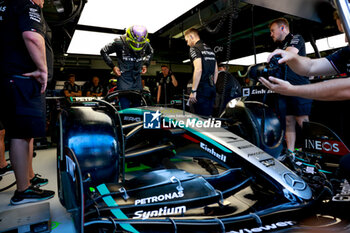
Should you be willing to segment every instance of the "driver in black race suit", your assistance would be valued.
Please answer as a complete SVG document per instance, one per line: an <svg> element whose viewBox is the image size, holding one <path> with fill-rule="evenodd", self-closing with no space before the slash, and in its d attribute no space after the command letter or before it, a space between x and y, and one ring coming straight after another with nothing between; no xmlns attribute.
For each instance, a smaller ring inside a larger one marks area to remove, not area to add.
<svg viewBox="0 0 350 233"><path fill-rule="evenodd" d="M153 49L149 42L147 29L143 26L137 26L135 25L127 29L126 34L117 38L111 43L102 48L100 52L107 65L112 68L114 73L118 76L118 83L117 90L142 90L141 74L147 73L147 69L153 56ZM120 98L120 102L122 109L130 107L130 101L124 97ZM118 65L115 65L109 55L109 54L116 53L117 57Z"/></svg>

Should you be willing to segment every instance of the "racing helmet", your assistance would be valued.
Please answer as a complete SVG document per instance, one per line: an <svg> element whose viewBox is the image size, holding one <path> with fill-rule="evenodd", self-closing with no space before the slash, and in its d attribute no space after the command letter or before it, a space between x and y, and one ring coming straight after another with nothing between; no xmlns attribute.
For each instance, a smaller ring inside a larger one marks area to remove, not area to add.
<svg viewBox="0 0 350 233"><path fill-rule="evenodd" d="M135 25L130 27L129 27L126 32L126 40L131 48L135 51L139 51L142 50L146 43L147 42L149 42L147 29L143 26Z"/></svg>
<svg viewBox="0 0 350 233"><path fill-rule="evenodd" d="M118 80L116 79L111 79L110 78L109 83L117 83Z"/></svg>

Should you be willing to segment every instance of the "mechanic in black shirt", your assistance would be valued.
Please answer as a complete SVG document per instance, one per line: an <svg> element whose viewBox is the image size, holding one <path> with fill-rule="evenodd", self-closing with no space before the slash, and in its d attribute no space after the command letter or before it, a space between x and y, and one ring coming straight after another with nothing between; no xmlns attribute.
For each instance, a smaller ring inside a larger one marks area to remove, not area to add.
<svg viewBox="0 0 350 233"><path fill-rule="evenodd" d="M172 100L176 90L176 88L178 85L178 83L174 75L171 71L167 65L162 65L161 68L161 76L158 87L157 100L157 104L169 104L171 100Z"/></svg>
<svg viewBox="0 0 350 233"><path fill-rule="evenodd" d="M349 77L350 73L350 48L347 46L324 58L312 59L300 56L294 53L287 51L278 49L271 53L268 59L268 61L275 55L279 55L283 57L279 60L279 63L286 63L292 70L301 75L309 76L322 75L332 75L346 73ZM306 85L292 85L290 82L272 77L267 80L261 77L259 80L267 87L275 92L290 96L298 96L311 99L327 101L350 100L350 78L335 79ZM350 155L348 154L341 159L340 163L340 167L342 170L348 181L350 181ZM335 18L337 22L339 30L343 33L343 29L338 15L335 13ZM346 37L345 41L349 41Z"/></svg>
<svg viewBox="0 0 350 233"><path fill-rule="evenodd" d="M48 183L48 179L43 179L33 172L32 166L33 146L33 137L44 137L46 124L44 95L47 84L48 72L45 44L45 39L47 32L46 24L41 11L45 0L11 0L6 2L6 10L1 31L6 33L1 34L2 40L0 53L0 69L1 73L0 80L0 92L3 96L0 99L2 108L7 110L1 113L4 118L4 123L6 132L10 139L10 159L15 173L17 188L11 200L11 204L20 204L45 200L53 197L55 192L38 188Z"/></svg>
<svg viewBox="0 0 350 233"><path fill-rule="evenodd" d="M5 128L2 122L1 121L1 115L0 118L0 177L2 176L10 173L13 172L12 166L6 161L5 154L5 141L4 143L5 135ZM2 23L4 15L6 8L5 1L0 1L0 30L2 27ZM2 44L1 38L3 37L1 35L0 40L0 44ZM1 55L1 50L0 52Z"/></svg>
<svg viewBox="0 0 350 233"><path fill-rule="evenodd" d="M286 139L287 149L293 153L296 139L296 134L295 127L297 122L300 127L302 127L304 121L308 121L311 110L312 100L298 97L282 96L278 96L278 114L281 118L282 127L286 129L285 137ZM284 18L279 18L272 21L269 26L271 34L270 34L275 43L280 43L278 47L284 50L292 52L301 56L306 56L305 45L304 40L301 35L294 35L290 33L289 29L289 25L288 21ZM288 65L285 68L285 80L287 80L295 85L309 84L309 81L307 77L299 75L292 71Z"/></svg>
<svg viewBox="0 0 350 233"><path fill-rule="evenodd" d="M100 52L104 60L117 76L119 76L117 90L137 90L141 91L143 88L141 78L141 74L145 74L153 56L153 49L149 42L147 29L143 26L134 25L127 29L126 34L117 38L111 43L102 48ZM122 109L130 107L130 101L126 98L120 98L120 102ZM118 65L115 65L109 55L109 54L116 53Z"/></svg>
<svg viewBox="0 0 350 233"><path fill-rule="evenodd" d="M68 82L67 80L64 84L63 92L64 90L64 95L67 97L78 97L82 96L82 94L81 87L79 85L75 84L75 74L69 74L68 77Z"/></svg>
<svg viewBox="0 0 350 233"><path fill-rule="evenodd" d="M215 84L217 80L218 74L218 69L215 54L210 47L209 47L202 41L200 39L198 32L198 30L191 28L184 33L187 44L190 48L190 57L194 67L193 80L192 88L190 96L190 100L194 105L195 113L200 115L207 116L212 116L214 104L215 100L216 92Z"/></svg>
<svg viewBox="0 0 350 233"><path fill-rule="evenodd" d="M100 81L98 77L96 76L95 75L92 79L92 84L88 91L87 92L87 96L96 97L102 96L102 95L104 91L104 90L103 86L99 84L99 80Z"/></svg>

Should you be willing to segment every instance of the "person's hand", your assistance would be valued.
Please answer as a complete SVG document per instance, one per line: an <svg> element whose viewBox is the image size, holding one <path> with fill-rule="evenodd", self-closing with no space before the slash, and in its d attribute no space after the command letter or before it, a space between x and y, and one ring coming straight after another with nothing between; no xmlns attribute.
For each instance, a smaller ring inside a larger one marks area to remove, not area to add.
<svg viewBox="0 0 350 233"><path fill-rule="evenodd" d="M47 71L36 70L36 71L28 73L22 74L23 76L30 77L34 77L41 85L41 93L44 93L46 89L47 85L48 75Z"/></svg>
<svg viewBox="0 0 350 233"><path fill-rule="evenodd" d="M269 56L268 55L267 62L270 62L270 60L273 56L278 55L280 55L282 58L279 60L278 61L279 64L283 63L287 63L289 61L293 60L296 56L297 54L284 50L278 49L274 50Z"/></svg>
<svg viewBox="0 0 350 233"><path fill-rule="evenodd" d="M291 93L293 89L294 86L287 81L281 79L275 78L270 76L268 80L262 77L259 78L259 81L264 85L271 90L284 95L290 95L293 93Z"/></svg>
<svg viewBox="0 0 350 233"><path fill-rule="evenodd" d="M196 96L196 92L192 93L191 93L189 97L189 101L192 103L196 103L197 101Z"/></svg>
<svg viewBox="0 0 350 233"><path fill-rule="evenodd" d="M144 65L142 68L141 74L145 74L146 73L148 69L147 66Z"/></svg>
<svg viewBox="0 0 350 233"><path fill-rule="evenodd" d="M118 75L116 76L121 76L121 72L119 68L120 67L114 66L113 69L114 74Z"/></svg>

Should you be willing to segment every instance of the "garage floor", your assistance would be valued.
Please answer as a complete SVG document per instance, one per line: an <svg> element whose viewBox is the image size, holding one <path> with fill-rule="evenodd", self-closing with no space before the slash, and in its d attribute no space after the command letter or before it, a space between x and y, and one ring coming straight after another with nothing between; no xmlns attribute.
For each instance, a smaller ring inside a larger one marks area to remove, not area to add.
<svg viewBox="0 0 350 233"><path fill-rule="evenodd" d="M57 180L56 153L56 148L50 148L48 149L35 150L37 154L33 161L34 172L39 174L43 177L49 179L49 184L43 187L45 189L53 190L56 192L55 197L51 199L46 201L50 203L50 210L52 225L52 232L55 233L61 232L70 233L75 233L73 221L70 215L66 210L61 204L58 198L57 191ZM23 204L23 205L14 206L10 204L10 200L16 188L15 184L14 186L7 190L0 192L0 213L6 211L15 209L27 208L30 206L38 204L43 202ZM191 166L187 163L178 162L177 165L183 169L188 170L195 172L208 173L204 170L196 163L192 163ZM3 178L0 182L0 190L16 181L13 173L3 177ZM128 178L132 178L132 175L128 173ZM4 155L8 158L8 152ZM0 226L2 224L0 220Z"/></svg>
<svg viewBox="0 0 350 233"><path fill-rule="evenodd" d="M50 210L52 225L52 232L55 233L63 232L68 233L72 233L76 232L74 228L73 222L71 218L69 213L67 213L64 207L60 204L57 193L56 156L56 148L49 148L51 149L36 150L37 156L33 159L34 172L38 173L44 177L49 179L49 184L43 187L45 189L53 190L56 192L55 197L51 199L46 201L50 203ZM14 186L9 189L0 193L0 212L16 208L26 208L31 205L35 205L39 203L22 204L24 205L13 206L10 204L10 200L17 186ZM4 179L0 181L0 189L4 188L15 181L14 174L10 174L2 178ZM6 152L6 156L8 159L8 152Z"/></svg>

